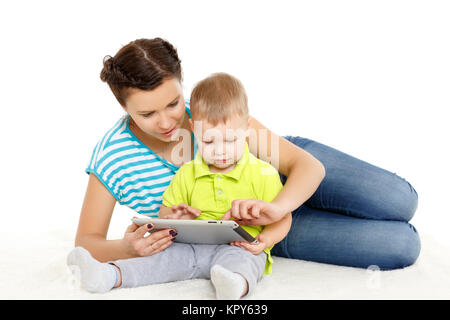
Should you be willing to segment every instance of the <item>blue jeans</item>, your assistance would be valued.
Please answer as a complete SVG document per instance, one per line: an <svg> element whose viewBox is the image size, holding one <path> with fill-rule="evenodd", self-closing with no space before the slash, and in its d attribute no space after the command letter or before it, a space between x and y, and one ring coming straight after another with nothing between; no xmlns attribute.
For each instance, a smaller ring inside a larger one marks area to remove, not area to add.
<svg viewBox="0 0 450 320"><path fill-rule="evenodd" d="M305 150L322 162L326 169L326 176L316 191L308 201L292 212L292 226L287 236L271 250L272 255L338 265L365 268L374 264L382 270L401 268L414 264L419 255L421 246L419 236L415 228L407 222L414 216L418 202L418 196L414 188L404 179L390 172L365 162L332 148L306 138L287 136L286 139ZM283 184L287 181L285 176L280 174Z"/></svg>

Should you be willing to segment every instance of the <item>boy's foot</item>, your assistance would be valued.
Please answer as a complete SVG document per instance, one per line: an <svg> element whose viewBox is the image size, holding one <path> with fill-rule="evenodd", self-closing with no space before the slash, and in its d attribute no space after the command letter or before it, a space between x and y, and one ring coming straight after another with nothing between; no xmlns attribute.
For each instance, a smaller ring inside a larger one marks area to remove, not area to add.
<svg viewBox="0 0 450 320"><path fill-rule="evenodd" d="M215 265L210 269L211 275L211 280L216 290L216 295L217 299L222 300L237 300L241 298L246 292L247 288L247 282L245 278L241 275L237 273L231 271L219 265Z"/></svg>
<svg viewBox="0 0 450 320"><path fill-rule="evenodd" d="M116 271L114 266L108 263L102 263L93 258L87 250L81 247L75 247L69 254L67 258L67 265L74 275L80 282L82 287L84 287L87 291L95 293L104 293L110 291L115 286L117 279Z"/></svg>

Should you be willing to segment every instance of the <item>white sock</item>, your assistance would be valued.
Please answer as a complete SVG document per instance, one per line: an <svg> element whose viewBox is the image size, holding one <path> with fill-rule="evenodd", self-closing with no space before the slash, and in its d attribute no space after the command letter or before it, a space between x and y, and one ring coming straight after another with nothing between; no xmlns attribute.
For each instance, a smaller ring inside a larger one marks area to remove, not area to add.
<svg viewBox="0 0 450 320"><path fill-rule="evenodd" d="M79 278L82 287L84 287L87 291L95 293L104 293L109 291L116 285L117 279L117 271L114 266L108 263L102 263L93 258L87 250L81 247L75 247L69 254L67 258L67 264L75 277Z"/></svg>
<svg viewBox="0 0 450 320"><path fill-rule="evenodd" d="M216 295L217 299L222 300L237 300L241 298L246 288L247 282L245 278L241 275L237 273L231 271L219 265L215 265L210 269L211 275L211 280L216 290Z"/></svg>

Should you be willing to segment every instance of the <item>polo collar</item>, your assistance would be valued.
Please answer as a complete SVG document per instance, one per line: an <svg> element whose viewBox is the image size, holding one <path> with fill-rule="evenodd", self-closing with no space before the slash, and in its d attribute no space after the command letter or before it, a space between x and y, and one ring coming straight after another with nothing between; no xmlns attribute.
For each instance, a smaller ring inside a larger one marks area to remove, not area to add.
<svg viewBox="0 0 450 320"><path fill-rule="evenodd" d="M248 162L249 158L249 152L248 145L246 142L245 145L244 152L241 158L236 164L235 168L228 172L224 173L220 173L221 174L230 177L234 179L239 180L242 174L243 170L246 166ZM203 159L200 152L197 153L194 160L194 165L195 179L196 179L202 176L220 174L215 172L211 172L207 163Z"/></svg>

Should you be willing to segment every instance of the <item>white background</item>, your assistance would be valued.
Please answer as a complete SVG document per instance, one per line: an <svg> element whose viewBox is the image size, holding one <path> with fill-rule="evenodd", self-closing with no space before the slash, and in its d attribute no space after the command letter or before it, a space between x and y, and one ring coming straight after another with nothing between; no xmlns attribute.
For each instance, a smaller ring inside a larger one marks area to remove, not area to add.
<svg viewBox="0 0 450 320"><path fill-rule="evenodd" d="M1 166L1 230L26 234L31 230L45 233L63 226L75 231L88 179L84 172L96 142L124 114L107 86L99 80L103 56L115 54L122 46L135 39L161 37L177 46L183 69L185 98L188 98L194 83L211 73L221 71L231 73L242 80L248 93L251 114L277 134L302 136L318 141L393 172L409 181L419 193L419 207L412 221L420 233L429 234L444 242L450 242L448 231L450 220L448 180L450 101L450 4L446 1L143 1L17 1L0 3L0 14ZM126 212L127 208L116 206L116 211ZM128 217L120 222L128 223Z"/></svg>

